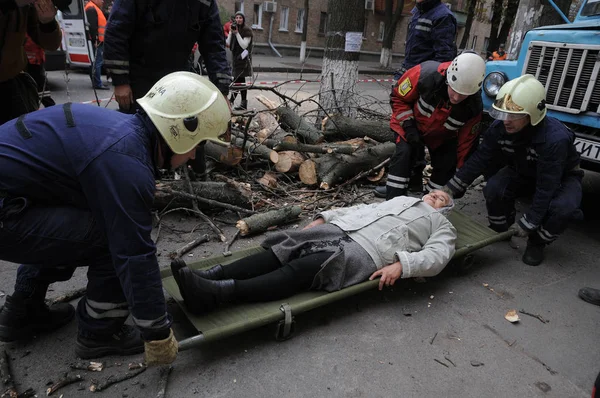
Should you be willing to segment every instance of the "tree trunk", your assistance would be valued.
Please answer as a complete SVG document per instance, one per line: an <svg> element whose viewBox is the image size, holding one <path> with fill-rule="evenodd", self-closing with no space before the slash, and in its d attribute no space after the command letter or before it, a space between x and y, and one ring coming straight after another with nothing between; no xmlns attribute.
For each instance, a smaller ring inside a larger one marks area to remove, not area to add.
<svg viewBox="0 0 600 398"><path fill-rule="evenodd" d="M502 17L503 5L503 0L494 0L492 8L492 14L491 27L489 39L489 47L491 51L495 51L500 43L498 39L498 32Z"/></svg>
<svg viewBox="0 0 600 398"><path fill-rule="evenodd" d="M521 45L527 32L538 25L542 12L545 7L540 4L539 0L521 0L517 11L512 30L510 34L508 47L507 50L509 59L518 59L521 48Z"/></svg>
<svg viewBox="0 0 600 398"><path fill-rule="evenodd" d="M399 0L394 12L393 7L394 0L385 0L384 34L380 59L380 63L383 68L391 68L393 63L393 44L396 32L397 25L400 19L404 5L404 0Z"/></svg>
<svg viewBox="0 0 600 398"><path fill-rule="evenodd" d="M385 142L394 141L395 137L389 126L389 121L365 120L360 120L349 118L339 115L334 115L329 118L325 118L322 123L322 128L323 134L327 137L334 135L343 136L353 138L362 138L366 136L380 142Z"/></svg>
<svg viewBox="0 0 600 398"><path fill-rule="evenodd" d="M322 133L301 117L295 112L289 108L284 106L280 106L275 110L280 117L281 125L289 131L295 133L303 138L306 143L311 144L316 144L320 143L325 139Z"/></svg>
<svg viewBox="0 0 600 398"><path fill-rule="evenodd" d="M251 208L251 197L252 193L248 191L243 191L226 183L220 182L191 182L194 192L194 194L205 198L245 208ZM171 208L184 207L192 208L192 200L176 196L165 192L158 191L155 193L154 208L161 210L168 206ZM178 181L164 181L157 184L160 186L167 186L178 191L188 192L187 182L180 180ZM203 208L202 202L198 207Z"/></svg>
<svg viewBox="0 0 600 398"><path fill-rule="evenodd" d="M238 221L235 226L240 230L240 235L245 236L252 234L259 233L267 231L268 228L295 221L301 213L301 209L300 206L288 206L280 209L257 214L251 216Z"/></svg>
<svg viewBox="0 0 600 398"><path fill-rule="evenodd" d="M306 160L300 167L299 174L302 182L308 185L314 185L320 182L320 188L325 189L329 189L357 175L364 170L366 170L378 165L387 158L393 155L395 148L395 144L391 142L364 149L351 155L336 154L324 155L319 158Z"/></svg>
<svg viewBox="0 0 600 398"><path fill-rule="evenodd" d="M498 43L506 43L511 26L514 22L517 11L519 7L519 0L508 0L504 13L503 22L501 26L500 30L498 34Z"/></svg>
<svg viewBox="0 0 600 398"><path fill-rule="evenodd" d="M466 49L468 45L468 41L469 39L471 27L474 19L475 11L478 1L479 0L469 0L467 8L467 17L463 34L460 45L459 44L459 49Z"/></svg>
<svg viewBox="0 0 600 398"><path fill-rule="evenodd" d="M305 11L303 25L303 29L301 41L300 58L300 63L304 63L306 59L306 50L307 36L308 26L309 4L309 0L305 0L304 3L304 9Z"/></svg>
<svg viewBox="0 0 600 398"><path fill-rule="evenodd" d="M364 0L328 0L328 12L330 17L326 41L319 94L321 106L328 112L331 110L349 116L354 116L356 112L354 105L353 98L356 94L355 90L358 77L358 68L359 52L346 52L346 35L353 33L362 33L364 28L365 4Z"/></svg>
<svg viewBox="0 0 600 398"><path fill-rule="evenodd" d="M205 146L205 155L207 159L213 159L218 162L230 166L234 166L240 163L243 153L241 149L236 147L232 146L225 147L211 142L207 142Z"/></svg>

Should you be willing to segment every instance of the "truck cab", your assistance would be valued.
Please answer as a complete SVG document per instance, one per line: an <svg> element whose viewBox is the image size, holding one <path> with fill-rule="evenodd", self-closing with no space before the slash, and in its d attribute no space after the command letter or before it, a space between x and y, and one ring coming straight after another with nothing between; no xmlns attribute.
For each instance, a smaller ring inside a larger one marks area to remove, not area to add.
<svg viewBox="0 0 600 398"><path fill-rule="evenodd" d="M545 86L548 115L561 121L576 133L575 145L581 155L583 168L600 172L600 0L585 0L573 23L559 25L538 27L526 33L517 61L494 61L486 63L486 76L484 80L482 94L485 111L489 110L501 86L508 81L524 74L532 74Z"/></svg>

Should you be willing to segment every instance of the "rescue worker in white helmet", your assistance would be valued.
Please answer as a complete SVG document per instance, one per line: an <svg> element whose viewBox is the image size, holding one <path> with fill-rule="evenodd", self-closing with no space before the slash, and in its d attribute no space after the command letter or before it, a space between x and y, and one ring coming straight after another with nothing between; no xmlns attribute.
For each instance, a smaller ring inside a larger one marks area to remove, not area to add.
<svg viewBox="0 0 600 398"><path fill-rule="evenodd" d="M526 74L505 84L498 93L489 115L496 119L484 134L482 143L465 164L448 183L444 190L456 197L462 196L470 184L493 165L500 169L489 178L483 191L486 203L490 228L500 232L513 228L516 236L528 238L527 246L522 259L525 264L538 266L544 260L543 251L545 246L553 241L565 230L572 219L581 217L582 184L583 172L580 168L580 156L574 145L574 133L556 119L546 116L545 88L534 76ZM516 222L515 199L524 196L533 196L531 206Z"/></svg>
<svg viewBox="0 0 600 398"><path fill-rule="evenodd" d="M391 161L386 186L376 187L375 194L379 197L384 197L388 200L401 195L406 195L408 190L421 194L423 190L422 174L425 164L424 146L428 148L433 169L431 177L426 187L429 192L443 187L446 183L463 164L477 139L483 109L480 91L485 71L485 63L481 57L473 53L463 53L450 62L427 61L408 70L400 79L394 88L391 97L392 113L390 124L396 138L396 149Z"/></svg>
<svg viewBox="0 0 600 398"><path fill-rule="evenodd" d="M129 355L146 351L146 361L151 364L172 363L177 356L177 343L171 330L171 318L166 309L155 245L151 238L152 222L151 210L159 168L177 168L194 156L197 144L207 140L228 145L220 139L229 131L230 111L226 99L211 82L193 73L178 72L163 76L139 102L142 109L133 115L75 103L52 107L22 116L0 126L0 160L0 260L23 264L18 269L14 293L8 297L0 314L0 341L15 341L59 328L69 322L76 313L79 323L75 352L81 358L94 358L109 355ZM88 282L86 294L75 309L70 304L45 305L44 300L49 283L70 279L77 266L88 266ZM135 327L123 324L131 313Z"/></svg>

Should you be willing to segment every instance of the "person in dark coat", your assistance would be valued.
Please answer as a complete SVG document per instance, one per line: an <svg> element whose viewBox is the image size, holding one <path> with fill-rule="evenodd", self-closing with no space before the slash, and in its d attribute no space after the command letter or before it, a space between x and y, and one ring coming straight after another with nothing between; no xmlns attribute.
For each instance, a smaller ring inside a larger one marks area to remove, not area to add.
<svg viewBox="0 0 600 398"><path fill-rule="evenodd" d="M479 176L484 174L492 166L500 166L499 170L489 178L483 192L485 197L490 227L499 233L513 228L517 237L528 238L526 250L522 258L523 262L532 266L540 265L544 258L543 251L546 246L558 238L572 219L581 218L582 182L584 172L580 168L580 156L574 144L575 134L557 119L546 116L545 87L531 75L526 74L505 84L500 90L489 114L496 119L484 134L482 143L444 188L449 193L456 197L462 196L471 183ZM532 197L531 207L516 222L515 199L525 196Z"/></svg>
<svg viewBox="0 0 600 398"><path fill-rule="evenodd" d="M233 75L235 87L241 94L241 104L233 109L239 110L243 110L247 109L247 91L244 87L246 84L246 77L252 77L252 63L253 33L251 28L246 25L245 15L241 12L235 13L235 22L230 26L231 31L227 39L227 43L232 53L233 63ZM231 96L230 101L233 106L238 94L234 91Z"/></svg>

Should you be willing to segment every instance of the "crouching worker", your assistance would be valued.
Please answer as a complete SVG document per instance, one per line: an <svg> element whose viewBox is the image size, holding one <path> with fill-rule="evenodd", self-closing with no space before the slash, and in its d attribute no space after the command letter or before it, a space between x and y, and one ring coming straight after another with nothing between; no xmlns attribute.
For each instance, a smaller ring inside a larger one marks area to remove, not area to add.
<svg viewBox="0 0 600 398"><path fill-rule="evenodd" d="M282 231L267 238L262 245L267 250L226 265L218 265L205 271L188 269L182 260L172 262L172 271L186 305L190 312L202 314L225 302L262 302L280 299L308 290L335 291L380 276L379 288L392 285L400 278L424 277L436 275L445 267L455 252L456 230L444 215L454 206L451 198L444 192L436 190L420 199L403 196L386 202L327 211L318 214L313 222L300 231Z"/></svg>
<svg viewBox="0 0 600 398"><path fill-rule="evenodd" d="M546 116L545 87L531 75L524 75L505 84L498 93L490 114L496 120L484 134L482 143L472 156L448 183L445 189L456 197L462 196L468 187L478 176L499 165L500 169L489 179L483 191L486 202L490 227L499 233L513 227L518 237L528 237L528 243L522 259L527 265L538 266L543 260L543 249L563 232L572 218L581 217L582 184L583 171L579 168L580 158L574 144L574 133L557 120ZM523 196L533 196L530 209L515 223L515 199Z"/></svg>
<svg viewBox="0 0 600 398"><path fill-rule="evenodd" d="M46 307L44 300L49 283L70 279L77 266L88 266L87 294L79 303L76 311L79 324L76 346L76 355L82 358L141 353L145 349L147 363L171 363L177 355L177 343L170 328L172 320L167 313L154 242L151 238L152 220L151 210L159 168L176 168L194 156L197 144L206 140L221 142L218 137L227 132L230 114L226 98L207 80L189 72L176 72L162 78L139 102L143 111L130 115L87 105L68 104L49 108L20 117L0 126L0 260L23 264L18 269L14 294L8 296L0 315L0 341L14 341L57 329L72 320L75 310L68 303ZM136 328L123 324L131 313Z"/></svg>

